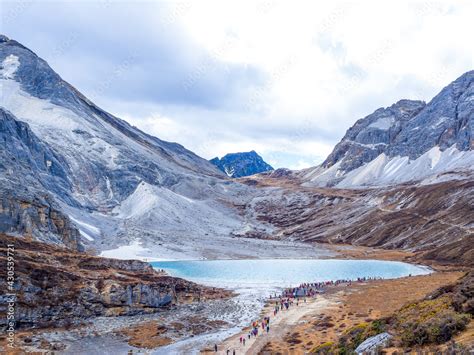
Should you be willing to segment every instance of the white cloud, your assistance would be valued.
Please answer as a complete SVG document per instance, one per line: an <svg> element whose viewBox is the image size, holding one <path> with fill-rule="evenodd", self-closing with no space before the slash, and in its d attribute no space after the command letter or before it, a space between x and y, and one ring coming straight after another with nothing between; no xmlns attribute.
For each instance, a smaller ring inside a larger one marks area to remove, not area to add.
<svg viewBox="0 0 474 355"><path fill-rule="evenodd" d="M216 156L230 151L255 149L274 158L284 148L289 154L299 153L301 157L326 155L330 148L357 119L370 113L380 106L387 106L404 97L428 100L444 86L466 71L472 69L472 47L469 37L473 6L468 2L457 2L455 7L451 2L409 1L382 2L378 1L358 2L337 1L324 3L311 1L287 2L270 0L257 2L233 2L207 1L192 4L180 21L181 26L198 43L224 61L241 64L252 64L267 74L267 81L250 94L250 101L242 103L243 107L251 105L253 109L239 113L239 121L235 126L227 113L222 113L221 129L212 145ZM273 127L288 127L287 136L269 133L267 139L255 136L253 131ZM302 135L296 144L293 139L304 126L307 118L311 116L314 136ZM317 134L318 129L336 132L330 139ZM297 159L292 166L302 167L306 163ZM201 155L210 157L208 152L195 147ZM274 164L278 166L282 163L275 159ZM188 140L190 148L195 146Z"/></svg>

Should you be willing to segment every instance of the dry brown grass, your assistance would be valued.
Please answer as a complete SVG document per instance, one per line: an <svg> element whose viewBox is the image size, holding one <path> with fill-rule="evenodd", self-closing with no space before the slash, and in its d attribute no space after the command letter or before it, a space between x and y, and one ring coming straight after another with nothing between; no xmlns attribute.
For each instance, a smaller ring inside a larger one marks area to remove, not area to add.
<svg viewBox="0 0 474 355"><path fill-rule="evenodd" d="M153 349L157 347L167 345L172 343L172 339L163 335L167 332L167 328L161 325L156 321L147 321L123 330L119 333L128 337L128 343L132 346L140 348Z"/></svg>
<svg viewBox="0 0 474 355"><path fill-rule="evenodd" d="M336 306L325 309L321 314L314 314L303 319L304 323L292 329L292 333L298 333L302 342L298 344L284 340L271 342L265 346L261 353L302 354L318 346L328 342L336 342L345 330L368 321L389 316L406 304L423 298L438 288L453 283L461 277L464 273L457 271L438 272L431 275L408 277L391 280L383 280L360 284L355 283L349 287L336 287L332 289L324 296L338 302Z"/></svg>

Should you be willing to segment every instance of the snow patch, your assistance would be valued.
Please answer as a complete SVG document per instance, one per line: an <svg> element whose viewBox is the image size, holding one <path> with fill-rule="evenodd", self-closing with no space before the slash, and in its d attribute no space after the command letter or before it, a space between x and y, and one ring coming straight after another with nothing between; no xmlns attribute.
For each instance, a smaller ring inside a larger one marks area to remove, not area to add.
<svg viewBox="0 0 474 355"><path fill-rule="evenodd" d="M448 172L452 178L454 173L459 180L463 176L461 172L471 170L474 165L474 151L459 151L454 145L442 152L438 145L432 148L416 159L412 160L405 156L396 156L390 158L383 153L373 160L352 171L343 174L343 176L338 176L339 169L336 168L340 161L330 168L317 167L308 173L305 177L311 185L326 186L336 183L336 187L353 188L368 186L381 186L404 183L414 181L425 181L425 183L433 182L447 179L447 177L440 177Z"/></svg>
<svg viewBox="0 0 474 355"><path fill-rule="evenodd" d="M451 118L444 116L440 116L442 117L439 117L437 121L433 124L432 123L431 128L436 128L445 122L451 120Z"/></svg>
<svg viewBox="0 0 474 355"><path fill-rule="evenodd" d="M231 168L225 167L224 169L226 174L228 177L232 177L234 175L235 171L233 168Z"/></svg>
<svg viewBox="0 0 474 355"><path fill-rule="evenodd" d="M340 166L343 160L340 160L328 168L324 168L323 166L319 166L312 170L303 177L311 181L316 181L319 183L326 184L344 174L340 169Z"/></svg>
<svg viewBox="0 0 474 355"><path fill-rule="evenodd" d="M85 222L79 220L71 216L69 216L70 219L77 224L82 227L97 234L100 234L100 229Z"/></svg>
<svg viewBox="0 0 474 355"><path fill-rule="evenodd" d="M15 73L19 67L20 66L20 62L18 57L14 55L9 55L3 60L2 65L0 69L0 78L5 79L13 79L15 75Z"/></svg>
<svg viewBox="0 0 474 355"><path fill-rule="evenodd" d="M9 80L0 80L0 85L3 89L3 94L1 98L1 104L20 119L29 123L35 133L43 133L38 129L42 128L45 130L58 129L71 131L74 129L84 129L81 123L85 121L71 111L62 107L51 103L50 101L37 98L22 90L18 82Z"/></svg>
<svg viewBox="0 0 474 355"><path fill-rule="evenodd" d="M389 117L384 117L380 118L368 126L370 128L374 128L382 130L388 130L394 124L395 120L396 119L392 116L387 116Z"/></svg>
<svg viewBox="0 0 474 355"><path fill-rule="evenodd" d="M383 145L381 146L386 146L387 144L382 142L378 143L370 144L366 144L358 142L351 140L345 140L345 141L350 143L353 144L367 148L373 149L377 147L378 146Z"/></svg>
<svg viewBox="0 0 474 355"><path fill-rule="evenodd" d="M98 228L92 225L85 222L79 220L71 216L68 217L78 226L78 228L80 233L82 237L83 237L89 241L93 241L96 239L92 236L100 236L102 231Z"/></svg>
<svg viewBox="0 0 474 355"><path fill-rule="evenodd" d="M439 162L440 161L442 152L441 151L437 145L436 147L434 147L430 150L427 152L428 156L431 160L431 169L435 168L435 167Z"/></svg>
<svg viewBox="0 0 474 355"><path fill-rule="evenodd" d="M84 237L85 238L90 241L94 241L94 238L92 237L84 231L80 229L79 228L80 235Z"/></svg>
<svg viewBox="0 0 474 355"><path fill-rule="evenodd" d="M108 193L108 198L111 199L115 196L114 195L113 191L111 187L110 179L106 176L105 175L106 186Z"/></svg>
<svg viewBox="0 0 474 355"><path fill-rule="evenodd" d="M158 261L159 259L150 258L143 254L149 253L149 249L142 246L140 240L136 239L129 245L124 245L119 247L115 249L107 250L101 252L100 256L104 257L125 260L132 260L153 261Z"/></svg>
<svg viewBox="0 0 474 355"><path fill-rule="evenodd" d="M361 169L357 174L353 175L351 180L351 184L356 185L362 185L373 180L378 178L382 174L385 167L388 161L388 157L383 153L376 158L364 166L364 169ZM348 179L344 179L344 181Z"/></svg>

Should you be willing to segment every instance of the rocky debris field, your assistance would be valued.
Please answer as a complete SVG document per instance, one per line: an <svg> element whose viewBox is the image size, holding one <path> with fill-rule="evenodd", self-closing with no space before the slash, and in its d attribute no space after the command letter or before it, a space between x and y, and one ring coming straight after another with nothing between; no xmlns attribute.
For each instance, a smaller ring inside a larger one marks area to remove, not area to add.
<svg viewBox="0 0 474 355"><path fill-rule="evenodd" d="M88 318L81 326L58 328L48 328L36 330L20 330L17 337L19 346L26 351L66 351L70 353L80 353L95 354L115 352L124 353L130 350L153 349L171 344L184 339L197 339L205 336L219 331L223 331L240 324L244 305L233 298L220 298L209 300L161 308L154 313L125 316ZM201 340L196 340L199 345Z"/></svg>
<svg viewBox="0 0 474 355"><path fill-rule="evenodd" d="M300 180L294 176L274 177L272 174L243 179L242 182L259 186L263 189L271 189L271 193L263 193L241 208L245 214L250 215L262 222L270 224L275 227L271 237L275 239L317 243L346 244L412 252L421 260L464 265L472 265L474 259L472 239L474 232L474 182L470 179L455 181L447 181L429 185L409 184L383 189L302 188ZM255 235L261 238L269 237L264 235Z"/></svg>
<svg viewBox="0 0 474 355"><path fill-rule="evenodd" d="M200 300L218 299L231 296L231 292L219 289L206 287L178 278L171 277L155 271L148 263L132 260L122 260L108 259L77 252L20 237L11 237L0 233L0 263L6 264L6 244L14 245L15 261L15 282L14 291L17 295L16 306L16 316L17 328L42 328L50 326L61 327L81 324L90 317L144 314L156 312L164 307L189 303ZM0 272L0 287L6 291L6 271L4 267ZM5 304L2 301L2 313L6 313ZM2 328L6 319L2 317Z"/></svg>

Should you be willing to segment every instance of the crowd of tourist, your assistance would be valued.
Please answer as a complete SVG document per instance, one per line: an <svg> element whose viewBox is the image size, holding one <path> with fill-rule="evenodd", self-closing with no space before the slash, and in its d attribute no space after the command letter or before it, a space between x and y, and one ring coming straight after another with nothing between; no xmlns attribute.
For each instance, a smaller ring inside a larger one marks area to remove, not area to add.
<svg viewBox="0 0 474 355"><path fill-rule="evenodd" d="M293 306L299 307L300 303L306 304L308 298L314 298L319 294L324 292L328 287L335 286L345 285L349 286L357 282L359 283L381 279L380 278L368 277L362 277L354 280L348 279L342 279L333 281L329 281L309 283L303 283L296 287L284 289L280 295L275 294L269 296L269 303L273 308L273 317L277 316L279 312L287 311ZM270 316L266 316L261 319L252 322L247 336L240 336L240 345L245 347L247 341L248 341L252 338L257 338L261 334L270 333ZM226 355L230 355L230 349L227 349ZM217 353L218 348L216 344L214 348ZM233 349L231 354L235 354L235 349Z"/></svg>

